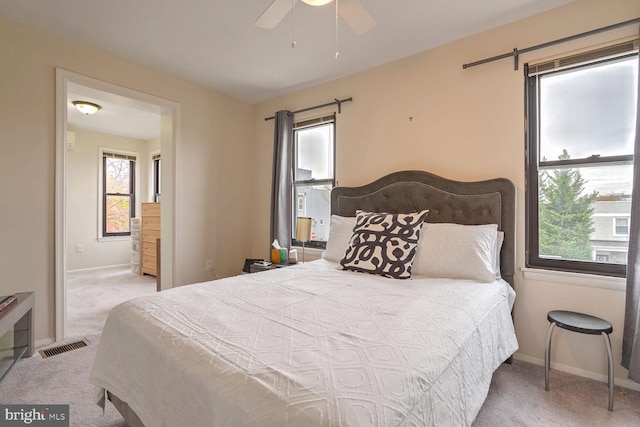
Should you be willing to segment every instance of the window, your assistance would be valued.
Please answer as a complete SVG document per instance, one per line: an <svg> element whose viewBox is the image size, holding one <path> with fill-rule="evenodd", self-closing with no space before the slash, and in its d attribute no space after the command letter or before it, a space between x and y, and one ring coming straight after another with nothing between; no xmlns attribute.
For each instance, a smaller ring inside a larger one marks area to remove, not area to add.
<svg viewBox="0 0 640 427"><path fill-rule="evenodd" d="M292 192L293 198L292 244L297 245L301 243L295 240L295 223L298 216L312 217L311 241L305 244L308 247L325 248L329 233L330 205L330 193L335 184L334 166L335 162L335 115L330 116L306 121L294 124L294 151L293 172L294 180Z"/></svg>
<svg viewBox="0 0 640 427"><path fill-rule="evenodd" d="M614 225L615 229L614 234L620 236L628 236L629 234L629 219L628 217L626 218L614 218Z"/></svg>
<svg viewBox="0 0 640 427"><path fill-rule="evenodd" d="M628 219L630 214L638 73L638 57L631 44L625 43L600 50L527 67L527 185L526 190L527 266L617 276L625 276L628 245Z"/></svg>
<svg viewBox="0 0 640 427"><path fill-rule="evenodd" d="M119 236L130 236L130 221L135 215L135 156L108 152L104 151L102 155L103 164L102 173L102 237Z"/></svg>
<svg viewBox="0 0 640 427"><path fill-rule="evenodd" d="M160 202L161 194L161 154L156 154L152 156L153 166L153 182L154 202Z"/></svg>

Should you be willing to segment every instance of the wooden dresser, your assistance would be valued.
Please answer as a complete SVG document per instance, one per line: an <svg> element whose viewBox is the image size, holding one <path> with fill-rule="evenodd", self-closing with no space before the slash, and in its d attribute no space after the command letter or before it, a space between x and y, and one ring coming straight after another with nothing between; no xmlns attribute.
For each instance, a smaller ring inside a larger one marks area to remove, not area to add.
<svg viewBox="0 0 640 427"><path fill-rule="evenodd" d="M141 240L141 267L140 271L142 275L147 274L157 276L157 243L160 238L160 203L142 203Z"/></svg>

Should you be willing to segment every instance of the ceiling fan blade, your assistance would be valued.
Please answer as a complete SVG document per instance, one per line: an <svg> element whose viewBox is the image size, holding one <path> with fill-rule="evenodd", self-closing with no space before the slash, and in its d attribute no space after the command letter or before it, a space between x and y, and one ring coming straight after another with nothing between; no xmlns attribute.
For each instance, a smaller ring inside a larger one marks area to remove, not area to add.
<svg viewBox="0 0 640 427"><path fill-rule="evenodd" d="M370 14L360 0L339 0L339 13L356 34L360 35L372 29L376 25L376 21Z"/></svg>
<svg viewBox="0 0 640 427"><path fill-rule="evenodd" d="M293 0L273 0L269 7L268 7L254 23L258 27L266 29L274 29L280 22L289 12L292 8L293 4Z"/></svg>

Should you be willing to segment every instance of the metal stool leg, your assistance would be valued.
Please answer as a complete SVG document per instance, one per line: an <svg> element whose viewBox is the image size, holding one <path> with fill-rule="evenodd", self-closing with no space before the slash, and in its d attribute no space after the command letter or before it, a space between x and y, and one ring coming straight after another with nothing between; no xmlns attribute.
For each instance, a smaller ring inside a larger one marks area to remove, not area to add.
<svg viewBox="0 0 640 427"><path fill-rule="evenodd" d="M545 390L549 392L549 381L550 359L551 346L552 338L552 334L556 324L555 322L552 322L549 327L545 351Z"/></svg>
<svg viewBox="0 0 640 427"><path fill-rule="evenodd" d="M608 410L613 412L614 387L614 371L612 354L611 345L609 334L602 332L601 334L605 342L605 346L607 351L608 359L608 379L609 395L609 399Z"/></svg>

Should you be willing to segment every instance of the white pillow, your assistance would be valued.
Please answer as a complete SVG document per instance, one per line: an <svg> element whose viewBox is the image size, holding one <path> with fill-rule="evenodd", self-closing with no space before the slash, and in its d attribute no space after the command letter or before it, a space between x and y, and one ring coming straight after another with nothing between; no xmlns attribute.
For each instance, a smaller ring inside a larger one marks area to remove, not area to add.
<svg viewBox="0 0 640 427"><path fill-rule="evenodd" d="M331 261L338 262L343 258L351 237L356 221L355 217L344 217L336 215L331 215L329 235L325 250L322 255L322 258Z"/></svg>
<svg viewBox="0 0 640 427"><path fill-rule="evenodd" d="M495 248L494 253L494 262L493 260L494 270L497 278L501 278L500 261L500 256L501 250L504 240L504 231L497 231L497 236Z"/></svg>
<svg viewBox="0 0 640 427"><path fill-rule="evenodd" d="M465 225L445 223L425 223L418 244L416 256L412 268L413 274L434 277L478 280L484 282L492 282L496 280L495 254L497 245L497 224L479 225Z"/></svg>

